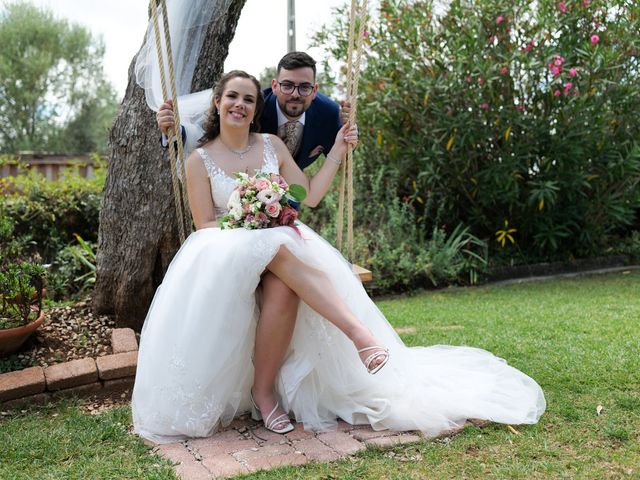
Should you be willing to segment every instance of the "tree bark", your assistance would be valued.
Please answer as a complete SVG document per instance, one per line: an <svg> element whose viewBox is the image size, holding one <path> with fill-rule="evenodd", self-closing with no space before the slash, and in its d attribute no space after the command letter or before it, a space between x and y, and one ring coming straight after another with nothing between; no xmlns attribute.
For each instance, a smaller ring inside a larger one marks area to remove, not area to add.
<svg viewBox="0 0 640 480"><path fill-rule="evenodd" d="M116 325L140 330L154 294L179 246L178 226L171 182L170 162L159 143L159 134L154 113L147 107L143 90L135 83L134 58L128 71L129 79L127 89L110 134L109 167L100 215L97 261L97 279L94 291L93 304L95 312L103 314L115 314ZM211 87L219 77L245 0L233 0L225 13L220 16L215 15L202 46L191 89L197 91Z"/></svg>

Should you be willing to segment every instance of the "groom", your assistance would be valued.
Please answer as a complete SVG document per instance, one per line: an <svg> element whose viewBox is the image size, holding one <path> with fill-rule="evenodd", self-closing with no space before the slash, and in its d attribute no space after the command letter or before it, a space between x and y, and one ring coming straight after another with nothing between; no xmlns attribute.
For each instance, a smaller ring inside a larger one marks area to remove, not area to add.
<svg viewBox="0 0 640 480"><path fill-rule="evenodd" d="M350 106L347 102L342 102L342 112L337 104L326 96L318 92L318 85L316 81L316 61L305 52L289 52L278 62L276 78L272 80L271 87L263 90L265 105L260 121L261 132L277 135L282 139L300 168L304 169L315 161L321 153L331 151L336 135L342 124L341 118L348 118ZM165 136L174 127L172 105L171 101L161 104L157 116L158 126ZM182 126L183 140L188 150L199 140L194 132L189 132ZM163 145L166 145L166 137L163 137Z"/></svg>

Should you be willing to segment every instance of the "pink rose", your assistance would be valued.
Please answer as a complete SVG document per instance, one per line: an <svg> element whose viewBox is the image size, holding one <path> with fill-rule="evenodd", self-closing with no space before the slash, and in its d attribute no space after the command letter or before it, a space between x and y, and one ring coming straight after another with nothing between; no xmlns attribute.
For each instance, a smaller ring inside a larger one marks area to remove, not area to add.
<svg viewBox="0 0 640 480"><path fill-rule="evenodd" d="M500 24L505 21L505 17L503 16L498 16L496 19L496 24Z"/></svg>
<svg viewBox="0 0 640 480"><path fill-rule="evenodd" d="M265 209L267 215L273 218L277 217L280 213L282 208L280 204L276 202L270 204L268 204Z"/></svg>
<svg viewBox="0 0 640 480"><path fill-rule="evenodd" d="M565 2L560 2L558 6L559 10L563 13L565 13L567 12L567 8Z"/></svg>
<svg viewBox="0 0 640 480"><path fill-rule="evenodd" d="M259 212L256 217L256 219L259 223L264 225L268 223L269 222L269 218L267 216L264 212Z"/></svg>
<svg viewBox="0 0 640 480"><path fill-rule="evenodd" d="M572 78L573 77L577 74L577 70L576 68L573 68L569 69L569 74Z"/></svg>
<svg viewBox="0 0 640 480"><path fill-rule="evenodd" d="M270 182L269 182L265 179L261 178L256 180L255 185L258 191L264 190L270 187Z"/></svg>
<svg viewBox="0 0 640 480"><path fill-rule="evenodd" d="M598 44L600 40L600 37L596 34L595 34L591 36L590 41L591 39L591 44L594 46Z"/></svg>
<svg viewBox="0 0 640 480"><path fill-rule="evenodd" d="M279 220L279 224L283 226L293 226L294 222L298 218L298 213L293 207L288 206L283 208Z"/></svg>

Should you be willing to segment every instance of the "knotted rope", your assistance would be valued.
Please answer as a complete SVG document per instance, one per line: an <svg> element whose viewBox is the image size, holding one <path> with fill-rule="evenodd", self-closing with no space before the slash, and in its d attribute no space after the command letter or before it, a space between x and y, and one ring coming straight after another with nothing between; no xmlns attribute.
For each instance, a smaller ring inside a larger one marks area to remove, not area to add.
<svg viewBox="0 0 640 480"><path fill-rule="evenodd" d="M184 242L186 235L192 231L192 224L186 188L182 183L179 178L186 179L183 155L183 142L182 135L174 133L168 140L173 192L179 229L180 243ZM158 18L158 4L160 5L162 12L166 57L173 105L174 125L181 126L180 122L176 84L166 3L166 0L150 0L150 10L154 29L162 92L163 98L169 98L167 90L162 43ZM180 159L180 178L178 176L178 159Z"/></svg>
<svg viewBox="0 0 640 480"><path fill-rule="evenodd" d="M352 0L351 5L347 60L346 96L351 105L350 115L348 120L350 125L354 125L356 120L358 87L363 43L367 8L367 0L363 0L358 10L357 7L357 0ZM353 148L349 145L346 158L342 165L339 195L337 233L337 248L342 251L345 201L345 182L347 193L347 233L348 257L353 261ZM359 27L356 37L356 20Z"/></svg>

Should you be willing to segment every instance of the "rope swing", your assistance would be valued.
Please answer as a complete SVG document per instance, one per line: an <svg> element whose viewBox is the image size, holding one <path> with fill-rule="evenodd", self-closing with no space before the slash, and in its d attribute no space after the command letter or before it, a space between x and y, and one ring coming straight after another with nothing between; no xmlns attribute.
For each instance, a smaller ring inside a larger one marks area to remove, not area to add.
<svg viewBox="0 0 640 480"><path fill-rule="evenodd" d="M181 125L169 27L166 0L150 0L149 13L153 25L163 99L173 98L174 125ZM355 124L357 109L358 86L368 0L363 0L359 7L357 0L352 0L349 25L346 89L346 99L350 102L351 108L348 121L351 125ZM184 149L182 135L174 132L168 140L173 192L179 229L180 242L183 243L192 230L192 223L186 188L181 180L186 178L184 162L182 158ZM349 145L346 158L341 167L337 228L337 248L342 252L344 232L345 190L346 187L347 233L348 258L353 260L353 147ZM371 272L354 264L354 270L364 282L372 279ZM159 19L160 9L162 14L165 49L163 53L161 30ZM171 95L168 95L165 61L167 65Z"/></svg>
<svg viewBox="0 0 640 480"><path fill-rule="evenodd" d="M367 0L363 0L358 10L357 5L357 0L352 0L351 5L349 29L347 61L346 96L351 106L349 121L351 125L355 124L357 109L357 101L361 59L367 8ZM342 252L343 239L345 200L345 185L346 183L347 209L347 236L348 258L353 260L353 147L349 145L346 158L341 168L341 177L339 195L337 233L337 248ZM356 36L356 22L359 28ZM363 279L362 272L360 275Z"/></svg>
<svg viewBox="0 0 640 480"><path fill-rule="evenodd" d="M149 9L153 24L163 98L173 98L173 105L174 125L181 125L179 115L178 100L171 43L166 4L166 0L151 0ZM180 180L186 178L185 167L183 159L183 140L181 134L176 135L175 130L173 134L168 140L173 192L178 224L180 243L183 243L192 230L192 223L186 188ZM171 97L168 96L165 71L159 20L159 13L158 4L161 8L162 13L164 36L166 51L166 60L169 73L169 82L171 90ZM178 177L178 163L180 177Z"/></svg>

